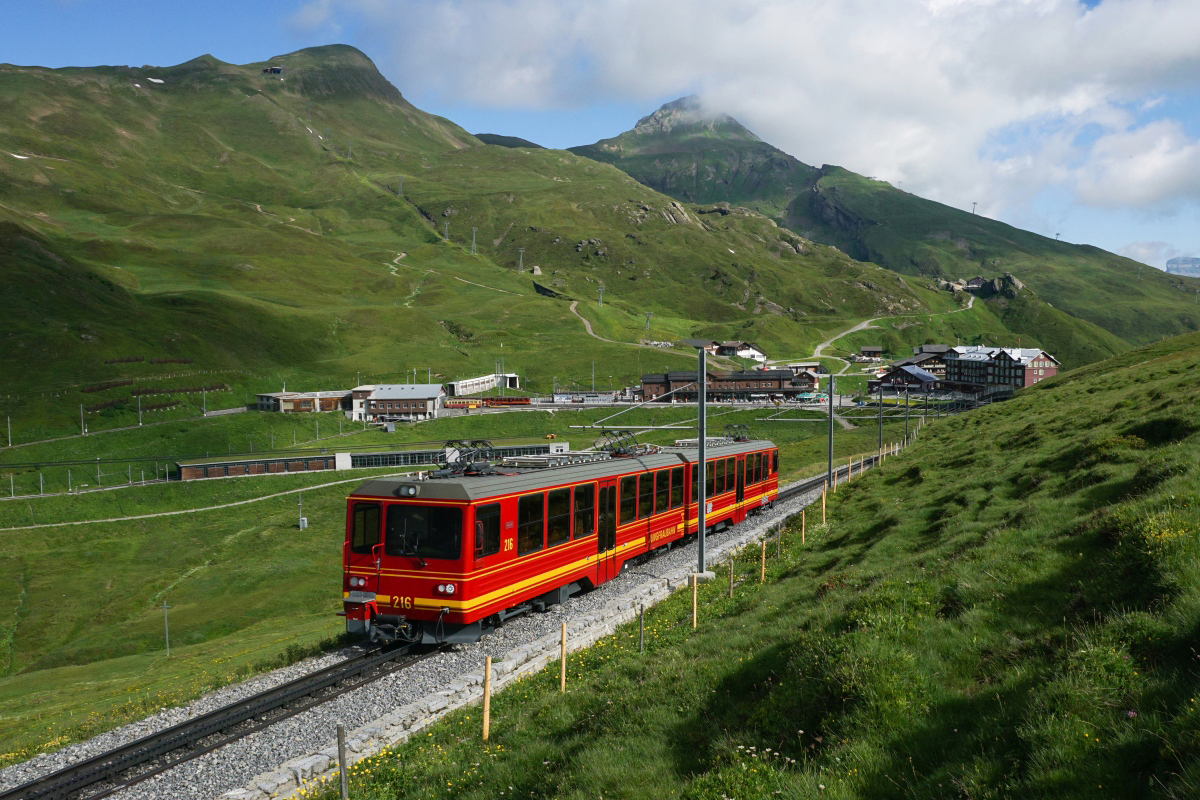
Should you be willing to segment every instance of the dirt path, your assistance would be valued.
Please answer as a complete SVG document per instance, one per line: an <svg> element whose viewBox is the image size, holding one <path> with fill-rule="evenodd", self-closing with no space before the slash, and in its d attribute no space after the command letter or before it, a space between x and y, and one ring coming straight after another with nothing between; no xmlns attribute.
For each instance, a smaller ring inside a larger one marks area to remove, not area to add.
<svg viewBox="0 0 1200 800"><path fill-rule="evenodd" d="M969 310L973 307L975 296L970 295L967 307L926 315L898 315L894 317L878 317L865 320L819 344L814 350L813 358L830 358L844 363L842 369L836 374L840 375L845 373L851 366L850 362L836 356L824 355L823 351L837 340L857 331L868 329L876 329L880 326L872 324L882 319L897 319L909 316L918 316L935 317L958 313Z"/></svg>
<svg viewBox="0 0 1200 800"><path fill-rule="evenodd" d="M626 342L608 339L595 333L590 322L577 311L578 301L572 301L569 308L570 312L580 319L589 335L604 342L644 349L662 350L664 349L638 343ZM741 369L736 365L728 364L724 359L720 359L716 356L710 355L709 360L710 365L717 366L724 366L728 368ZM686 355L669 350L664 351L676 355Z"/></svg>

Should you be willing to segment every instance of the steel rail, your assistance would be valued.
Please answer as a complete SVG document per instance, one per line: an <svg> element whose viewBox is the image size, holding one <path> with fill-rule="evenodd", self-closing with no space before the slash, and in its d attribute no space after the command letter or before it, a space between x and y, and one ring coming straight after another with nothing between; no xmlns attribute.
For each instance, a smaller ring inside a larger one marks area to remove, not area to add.
<svg viewBox="0 0 1200 800"><path fill-rule="evenodd" d="M128 743L0 793L0 800L63 800L99 783L116 783L87 797L99 798L172 768L288 717L292 716L433 655L437 650L390 665L411 651L411 645L368 652ZM203 742L231 728L290 705L294 706L266 721L224 736L216 742ZM168 762L123 779L122 774L181 749L187 751ZM344 682L337 690L316 696L321 692Z"/></svg>

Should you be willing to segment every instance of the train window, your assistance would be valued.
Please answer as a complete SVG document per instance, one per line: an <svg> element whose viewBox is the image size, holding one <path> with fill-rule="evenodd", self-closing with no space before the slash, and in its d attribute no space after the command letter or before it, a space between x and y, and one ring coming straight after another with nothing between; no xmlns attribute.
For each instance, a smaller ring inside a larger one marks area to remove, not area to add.
<svg viewBox="0 0 1200 800"><path fill-rule="evenodd" d="M701 473L699 462L691 464L692 481L691 494L688 502L698 502L700 489L699 477Z"/></svg>
<svg viewBox="0 0 1200 800"><path fill-rule="evenodd" d="M547 545L551 547L570 541L571 504L570 488L563 488L550 491L547 497Z"/></svg>
<svg viewBox="0 0 1200 800"><path fill-rule="evenodd" d="M441 506L416 506L393 504L387 508L385 539L385 554L393 556L412 556L417 558L456 559L461 557L462 524L463 518L462 508Z"/></svg>
<svg viewBox="0 0 1200 800"><path fill-rule="evenodd" d="M620 525L636 520L637 498L636 494L637 488L636 476L626 476L621 478L620 485Z"/></svg>
<svg viewBox="0 0 1200 800"><path fill-rule="evenodd" d="M669 492L670 488L669 483L670 474L669 470L660 470L654 473L654 487L655 491L654 500L654 514L665 512L669 508Z"/></svg>
<svg viewBox="0 0 1200 800"><path fill-rule="evenodd" d="M726 491L733 491L736 484L737 459L734 457L726 459Z"/></svg>
<svg viewBox="0 0 1200 800"><path fill-rule="evenodd" d="M714 496L724 493L726 488L725 461L723 459L715 461L715 487Z"/></svg>
<svg viewBox="0 0 1200 800"><path fill-rule="evenodd" d="M762 473L763 457L762 453L755 453L753 456L753 476L750 482L756 483L762 480Z"/></svg>
<svg viewBox="0 0 1200 800"><path fill-rule="evenodd" d="M654 490L653 474L647 473L639 476L639 486L638 519L643 519L650 516L653 508Z"/></svg>
<svg viewBox="0 0 1200 800"><path fill-rule="evenodd" d="M476 559L499 553L501 543L500 503L495 503L478 506L475 511L475 528L474 553Z"/></svg>
<svg viewBox="0 0 1200 800"><path fill-rule="evenodd" d="M714 497L716 484L715 473L717 462L713 461L708 461L706 465L705 492L705 496L708 500Z"/></svg>
<svg viewBox="0 0 1200 800"><path fill-rule="evenodd" d="M670 505L672 509L681 507L683 503L684 477L684 471L683 467L675 467L671 472Z"/></svg>
<svg viewBox="0 0 1200 800"><path fill-rule="evenodd" d="M595 494L596 486L593 482L585 485L576 486L574 490L574 537L577 539L592 535L595 531Z"/></svg>
<svg viewBox="0 0 1200 800"><path fill-rule="evenodd" d="M524 555L541 550L544 546L545 496L542 492L523 496L518 499L518 528L517 539L518 555Z"/></svg>
<svg viewBox="0 0 1200 800"><path fill-rule="evenodd" d="M374 546L379 543L380 523L380 508L379 504L358 502L353 505L351 541L351 548L353 552L361 554L369 554Z"/></svg>
<svg viewBox="0 0 1200 800"><path fill-rule="evenodd" d="M778 450L772 450L772 459L771 474L778 474L779 464L779 454Z"/></svg>

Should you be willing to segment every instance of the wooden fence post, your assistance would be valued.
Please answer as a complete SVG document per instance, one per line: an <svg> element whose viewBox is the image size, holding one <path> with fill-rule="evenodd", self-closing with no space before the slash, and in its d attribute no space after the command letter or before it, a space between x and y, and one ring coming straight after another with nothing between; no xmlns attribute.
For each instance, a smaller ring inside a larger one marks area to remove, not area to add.
<svg viewBox="0 0 1200 800"><path fill-rule="evenodd" d="M343 723L338 723L336 728L337 732L338 754L338 765L340 781L340 794L341 800L348 800L348 773L346 761L345 729Z"/></svg>
<svg viewBox="0 0 1200 800"><path fill-rule="evenodd" d="M490 706L491 684L491 657L487 655L485 663L485 669L484 680L482 738L484 742L488 742L490 725Z"/></svg>
<svg viewBox="0 0 1200 800"><path fill-rule="evenodd" d="M567 628L565 620L561 627L560 662L560 691L565 693L567 672L566 650L567 636Z"/></svg>
<svg viewBox="0 0 1200 800"><path fill-rule="evenodd" d="M802 523L801 537L802 545L805 544L806 538L806 510L802 509L801 515Z"/></svg>
<svg viewBox="0 0 1200 800"><path fill-rule="evenodd" d="M697 629L697 598L698 586L697 573L692 573L692 625L693 629Z"/></svg>
<svg viewBox="0 0 1200 800"><path fill-rule="evenodd" d="M822 524L826 524L826 492L827 491L823 490L821 500L822 500L822 504L821 508L822 512Z"/></svg>
<svg viewBox="0 0 1200 800"><path fill-rule="evenodd" d="M761 543L760 573L760 584L765 582L766 549L766 542L764 538Z"/></svg>
<svg viewBox="0 0 1200 800"><path fill-rule="evenodd" d="M729 578L729 598L732 599L734 591L735 554L731 550L729 564L730 571Z"/></svg>

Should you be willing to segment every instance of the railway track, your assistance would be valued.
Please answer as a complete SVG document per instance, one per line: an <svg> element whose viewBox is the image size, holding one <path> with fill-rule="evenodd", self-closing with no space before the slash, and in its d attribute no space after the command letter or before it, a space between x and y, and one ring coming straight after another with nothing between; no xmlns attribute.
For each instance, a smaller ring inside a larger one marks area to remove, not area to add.
<svg viewBox="0 0 1200 800"><path fill-rule="evenodd" d="M438 650L415 654L411 645L373 650L129 743L113 750L94 756L25 784L0 793L0 800L95 800L109 795L325 702L434 655Z"/></svg>
<svg viewBox="0 0 1200 800"><path fill-rule="evenodd" d="M821 488L829 478L826 472L819 476L799 482L779 491L775 503L783 503L793 498ZM844 481L848 479L850 472L850 466L843 466L834 469L835 481ZM874 467L879 460L879 456L870 456L863 459L863 468ZM1 795L0 800L4 799Z"/></svg>
<svg viewBox="0 0 1200 800"><path fill-rule="evenodd" d="M417 654L411 645L373 650L87 759L17 787L0 792L0 800L98 800L293 716L436 654L438 649ZM829 478L824 474L788 486L779 492L776 503L783 503L821 488ZM845 481L850 474L849 465L835 468L836 481ZM876 466L878 455L864 458L864 468Z"/></svg>

